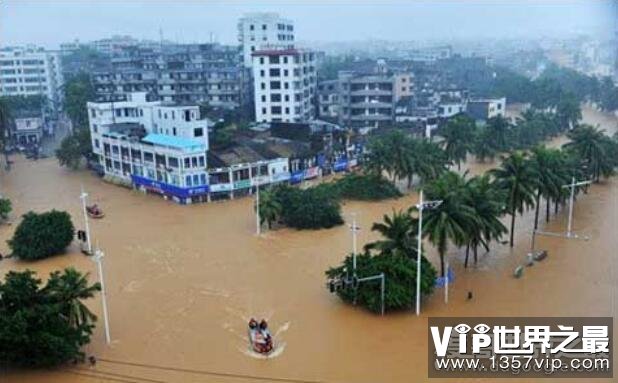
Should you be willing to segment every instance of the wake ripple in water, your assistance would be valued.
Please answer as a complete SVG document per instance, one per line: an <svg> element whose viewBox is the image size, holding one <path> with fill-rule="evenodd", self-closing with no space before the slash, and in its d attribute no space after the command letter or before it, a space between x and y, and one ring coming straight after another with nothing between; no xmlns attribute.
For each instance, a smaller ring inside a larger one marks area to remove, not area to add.
<svg viewBox="0 0 618 383"><path fill-rule="evenodd" d="M243 320L241 324L245 327L244 331L240 331L231 324L226 322L222 327L236 338L237 349L245 355L255 359L271 359L280 356L284 351L286 347L286 342L283 342L281 338L284 333L289 329L291 322L285 322L273 332L273 344L274 346L273 351L268 354L261 354L254 351L248 341L246 329L246 324L249 320L245 315L241 315ZM228 312L232 312L234 311L228 308ZM270 317L265 318L270 322Z"/></svg>

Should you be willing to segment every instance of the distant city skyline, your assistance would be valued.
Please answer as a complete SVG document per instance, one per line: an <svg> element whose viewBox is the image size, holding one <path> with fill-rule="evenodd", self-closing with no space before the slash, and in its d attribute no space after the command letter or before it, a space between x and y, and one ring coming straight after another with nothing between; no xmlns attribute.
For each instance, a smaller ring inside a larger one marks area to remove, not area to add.
<svg viewBox="0 0 618 383"><path fill-rule="evenodd" d="M615 1L478 1L464 2L458 1L426 2L387 1L378 3L367 1L335 1L329 2L304 0L255 2L247 1L147 1L143 0L121 1L115 0L95 2L71 0L56 0L52 2L28 0L5 0L0 5L0 42L1 46L32 44L41 45L48 48L58 48L60 44L78 39L83 42L105 38L115 35L129 35L139 39L159 40L161 31L164 39L182 43L215 41L226 44L238 44L236 22L246 12L274 12L295 21L297 40L311 42L343 42L369 40L417 41L463 39L534 38L544 36L565 37L583 33L609 37L615 28L616 10Z"/></svg>

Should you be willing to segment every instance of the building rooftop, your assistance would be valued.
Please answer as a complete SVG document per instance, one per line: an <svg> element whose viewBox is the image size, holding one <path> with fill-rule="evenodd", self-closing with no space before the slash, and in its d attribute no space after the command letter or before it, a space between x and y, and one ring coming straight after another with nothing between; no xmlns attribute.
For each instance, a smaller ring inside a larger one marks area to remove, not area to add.
<svg viewBox="0 0 618 383"><path fill-rule="evenodd" d="M179 137L160 134L151 134L146 135L142 140L143 142L148 143L155 145L170 147L172 148L186 150L198 150L205 149L205 145L200 141L189 138Z"/></svg>

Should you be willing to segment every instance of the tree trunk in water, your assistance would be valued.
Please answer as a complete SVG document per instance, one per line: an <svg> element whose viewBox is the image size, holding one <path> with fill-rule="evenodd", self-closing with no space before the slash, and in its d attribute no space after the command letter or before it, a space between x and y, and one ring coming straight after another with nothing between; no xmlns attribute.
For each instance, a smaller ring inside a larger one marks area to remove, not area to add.
<svg viewBox="0 0 618 383"><path fill-rule="evenodd" d="M514 245L514 234L515 222L515 218L516 212L514 208L512 212L511 211L512 216L511 223L510 242L510 247L512 248Z"/></svg>
<svg viewBox="0 0 618 383"><path fill-rule="evenodd" d="M554 214L556 215L558 213L559 201L557 198L555 201L554 210Z"/></svg>
<svg viewBox="0 0 618 383"><path fill-rule="evenodd" d="M535 216L534 230L537 230L538 228L539 214L540 208L540 204L541 192L540 189L537 193L536 203Z"/></svg>
<svg viewBox="0 0 618 383"><path fill-rule="evenodd" d="M440 254L440 260L441 276L444 277L445 275L445 269L444 254Z"/></svg>
<svg viewBox="0 0 618 383"><path fill-rule="evenodd" d="M474 248L474 264L477 265L478 259L478 246L477 244Z"/></svg>
<svg viewBox="0 0 618 383"><path fill-rule="evenodd" d="M466 251L465 261L464 266L466 268L468 267L469 253L470 248L470 244L467 244Z"/></svg>
<svg viewBox="0 0 618 383"><path fill-rule="evenodd" d="M547 197L546 202L546 223L549 223L550 211L551 198Z"/></svg>

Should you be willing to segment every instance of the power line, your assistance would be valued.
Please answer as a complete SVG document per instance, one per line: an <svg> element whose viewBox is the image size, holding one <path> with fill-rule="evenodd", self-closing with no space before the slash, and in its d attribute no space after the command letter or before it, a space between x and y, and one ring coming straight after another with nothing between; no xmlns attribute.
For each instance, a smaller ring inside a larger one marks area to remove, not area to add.
<svg viewBox="0 0 618 383"><path fill-rule="evenodd" d="M175 367L161 366L151 365L142 363L119 361L115 360L98 358L97 361L130 366L156 369L170 371L214 376L250 380L255 380L273 382L302 383L327 383L322 381L297 379L291 378L283 378L269 377L250 375L232 373L228 373L204 370L199 370Z"/></svg>
<svg viewBox="0 0 618 383"><path fill-rule="evenodd" d="M72 371L69 371L71 370L65 372L76 375L81 376L87 377L95 379L102 379L107 381L111 381L123 383L140 383L139 381L135 380L127 380L118 378L108 377L101 375L89 374Z"/></svg>
<svg viewBox="0 0 618 383"><path fill-rule="evenodd" d="M123 378L141 381L143 382L156 383L166 383L165 381L146 378L134 376L115 373L106 371L102 371L94 369L78 368L78 370L84 371L90 373L105 375L111 376L114 377Z"/></svg>

